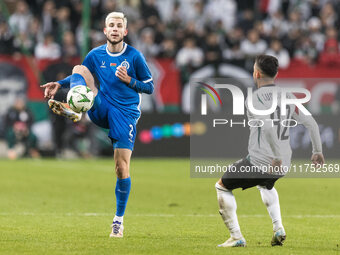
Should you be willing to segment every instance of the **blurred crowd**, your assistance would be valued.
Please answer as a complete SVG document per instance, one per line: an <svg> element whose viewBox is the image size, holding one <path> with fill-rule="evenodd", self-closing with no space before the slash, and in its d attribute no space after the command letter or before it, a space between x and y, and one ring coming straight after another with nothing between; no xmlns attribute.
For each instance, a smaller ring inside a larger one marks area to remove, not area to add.
<svg viewBox="0 0 340 255"><path fill-rule="evenodd" d="M22 156L34 158L39 158L42 151L45 156L56 156L57 158L72 157L79 157L88 158L103 152L100 142L101 137L106 136L106 134L100 134L99 129L92 125L88 118L84 118L80 121L75 123L63 117L51 113L50 120L52 125L51 132L52 140L53 144L49 143L44 146L42 141L41 136L48 136L48 128L34 126L34 115L28 106L25 96L19 96L14 100L13 105L7 112L4 117L5 126L1 137L7 146L7 157L12 160ZM57 95L60 97L60 93ZM0 155L0 157L5 155Z"/></svg>
<svg viewBox="0 0 340 255"><path fill-rule="evenodd" d="M331 65L340 63L339 53L340 5L340 0L262 0L258 1L252 0L127 0L91 0L90 39L92 48L105 43L105 38L102 32L105 15L112 11L121 11L125 13L128 19L128 43L142 51L146 57L174 58L179 68L194 69L206 64L214 64L222 62L229 62L239 65L247 65L246 61L261 53L272 54L279 58L280 68L286 68L293 57L311 65L318 62ZM80 47L84 39L82 27L82 20L83 0L5 0L8 11L7 15L3 11L0 20L0 53L10 54L17 51L32 54L39 59L56 59L62 56L71 57L80 56Z"/></svg>

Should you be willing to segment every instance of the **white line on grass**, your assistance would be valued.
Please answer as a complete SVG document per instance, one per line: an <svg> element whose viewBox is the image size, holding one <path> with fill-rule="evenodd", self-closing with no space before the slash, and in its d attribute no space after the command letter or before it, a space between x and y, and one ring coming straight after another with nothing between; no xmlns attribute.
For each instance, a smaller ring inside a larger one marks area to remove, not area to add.
<svg viewBox="0 0 340 255"><path fill-rule="evenodd" d="M86 212L82 213L73 213L69 212L65 213L45 213L25 212L0 212L0 216L60 216L71 216L96 217L112 216L112 214L110 213ZM177 214L179 215L173 214L127 214L127 216L134 217L163 217L167 218L180 216L181 217L219 217L218 213L214 214ZM284 215L283 218L340 218L340 215L322 215L318 214L314 215L310 214L304 215ZM243 215L241 214L237 217L244 218L257 218L268 217L268 214L263 214Z"/></svg>

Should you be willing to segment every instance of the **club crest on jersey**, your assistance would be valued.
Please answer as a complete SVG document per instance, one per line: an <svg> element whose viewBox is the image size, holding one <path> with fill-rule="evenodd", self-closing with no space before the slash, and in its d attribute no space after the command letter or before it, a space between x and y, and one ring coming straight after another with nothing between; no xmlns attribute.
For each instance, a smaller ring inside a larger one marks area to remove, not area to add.
<svg viewBox="0 0 340 255"><path fill-rule="evenodd" d="M120 65L120 66L125 67L126 67L127 71L129 69L130 65L125 59Z"/></svg>

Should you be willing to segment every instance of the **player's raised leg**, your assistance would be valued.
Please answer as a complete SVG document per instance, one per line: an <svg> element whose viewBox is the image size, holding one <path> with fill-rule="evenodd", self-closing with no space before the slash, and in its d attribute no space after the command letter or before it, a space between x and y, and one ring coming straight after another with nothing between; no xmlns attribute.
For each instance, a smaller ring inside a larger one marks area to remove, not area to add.
<svg viewBox="0 0 340 255"><path fill-rule="evenodd" d="M83 85L89 87L93 92L95 97L97 95L98 91L98 90L95 85L93 76L86 66L84 65L75 65L73 69L70 83L70 87L73 88L74 86Z"/></svg>
<svg viewBox="0 0 340 255"><path fill-rule="evenodd" d="M131 187L131 180L129 171L130 165L130 160L132 151L128 149L119 148L115 148L114 153L115 169L117 177L115 192L116 198L116 212L113 221L112 227L112 231L109 237L123 237L123 218L125 211L130 191Z"/></svg>
<svg viewBox="0 0 340 255"><path fill-rule="evenodd" d="M222 247L246 247L246 242L242 235L238 221L237 214L236 215L237 206L235 198L231 190L228 190L223 184L221 178L215 186L217 192L217 196L219 208L219 211L225 224L230 232L230 237L227 241L217 246Z"/></svg>
<svg viewBox="0 0 340 255"><path fill-rule="evenodd" d="M271 243L272 246L281 245L283 245L284 241L285 241L286 237L285 231L283 226L282 223L280 208L278 193L274 187L270 190L265 187L261 186L257 186L260 192L263 203L267 206L267 210L272 220L273 226L273 235Z"/></svg>
<svg viewBox="0 0 340 255"><path fill-rule="evenodd" d="M84 86L88 86L93 92L95 97L97 95L98 91L98 90L95 86L94 79L92 75L86 66L82 65L77 65L73 68L72 73L72 75L68 78L66 79L70 79L70 88L80 85ZM82 115L82 113L77 113L72 110L67 103L63 103L59 101L52 99L48 100L48 104L52 111L56 114L69 118L73 121L76 122L80 120Z"/></svg>

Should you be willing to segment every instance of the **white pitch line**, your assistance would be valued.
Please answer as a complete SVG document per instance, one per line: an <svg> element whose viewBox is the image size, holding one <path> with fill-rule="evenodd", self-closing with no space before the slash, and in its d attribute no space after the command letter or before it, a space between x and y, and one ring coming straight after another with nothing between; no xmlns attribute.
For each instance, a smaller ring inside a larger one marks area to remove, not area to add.
<svg viewBox="0 0 340 255"><path fill-rule="evenodd" d="M23 212L12 212L14 213L6 212L0 212L0 216L14 216L12 215L19 216L54 216L58 217L63 216L67 216L94 217L98 217L111 216L114 214L110 213L89 212L81 213L70 213L72 212L64 213L45 213ZM159 214L127 214L128 217L163 217L167 218L176 217L219 217L218 213L214 214ZM340 218L340 215L324 215L314 214L316 215L309 214L304 215L283 215L283 218ZM270 217L266 214L262 214L244 215L241 214L237 217L244 218L257 218Z"/></svg>

